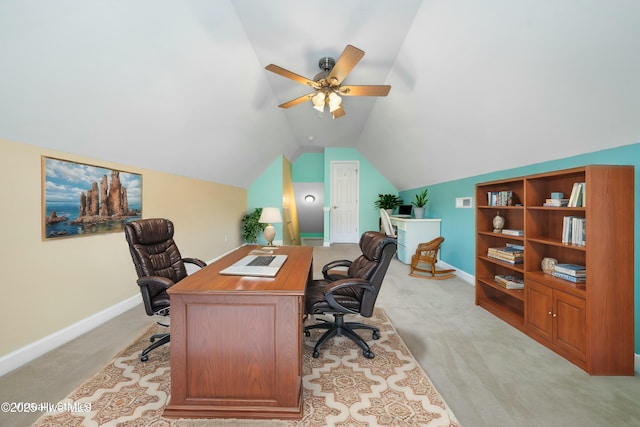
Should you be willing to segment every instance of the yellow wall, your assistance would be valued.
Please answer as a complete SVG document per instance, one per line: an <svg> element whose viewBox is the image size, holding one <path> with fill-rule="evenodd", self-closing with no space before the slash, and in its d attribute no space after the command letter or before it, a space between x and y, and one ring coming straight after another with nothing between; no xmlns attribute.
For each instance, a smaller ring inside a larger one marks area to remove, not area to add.
<svg viewBox="0 0 640 427"><path fill-rule="evenodd" d="M283 243L286 245L300 245L301 243L296 201L294 191L292 176L292 166L289 160L283 156L283 172L282 176L283 186ZM291 224L286 224L287 216L285 210L289 212Z"/></svg>
<svg viewBox="0 0 640 427"><path fill-rule="evenodd" d="M183 257L195 257L207 261L241 245L240 220L246 209L246 190L239 188L68 154L0 139L0 259L2 306L0 317L3 333L0 342L0 357L80 321L139 293L134 269L123 232L43 241L41 235L41 155L48 156L142 174L142 213L144 218L165 217L173 220L176 230L174 237Z"/></svg>

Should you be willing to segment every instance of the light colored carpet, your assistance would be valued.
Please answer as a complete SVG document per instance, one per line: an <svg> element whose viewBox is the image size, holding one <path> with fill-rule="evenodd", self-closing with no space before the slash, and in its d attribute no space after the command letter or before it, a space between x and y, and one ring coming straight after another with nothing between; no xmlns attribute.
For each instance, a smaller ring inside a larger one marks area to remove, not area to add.
<svg viewBox="0 0 640 427"><path fill-rule="evenodd" d="M178 420L161 417L170 392L169 345L151 352L148 363L139 362L139 353L148 343L148 337L158 327L154 327L140 337L95 376L86 382L62 401L61 405L76 406L78 411L52 412L41 417L35 425L39 427L68 426L246 426L284 426L291 427L314 426L459 426L458 421L442 397L407 348L383 310L377 307L373 317L359 320L379 327L381 338L375 341L364 335L376 355L375 359L366 359L354 343L343 337L335 337L325 345L318 360L311 356L313 346L322 332L315 330L305 341L303 368L304 418L296 421L266 420Z"/></svg>

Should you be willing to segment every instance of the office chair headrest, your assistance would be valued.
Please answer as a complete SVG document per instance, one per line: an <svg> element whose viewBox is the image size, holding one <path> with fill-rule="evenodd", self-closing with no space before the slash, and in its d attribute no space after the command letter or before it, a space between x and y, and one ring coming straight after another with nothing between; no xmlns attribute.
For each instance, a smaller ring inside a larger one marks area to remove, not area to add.
<svg viewBox="0 0 640 427"><path fill-rule="evenodd" d="M128 229L133 231L133 233L138 244L149 245L164 242L173 238L174 232L174 228L173 224L170 220L161 218L154 218L150 219L145 219L131 222L127 224Z"/></svg>
<svg viewBox="0 0 640 427"><path fill-rule="evenodd" d="M383 233L372 231L366 231L361 237L359 245L364 256L370 260L375 261L380 261L382 257L383 251L385 246L390 243L397 244L397 241L395 237L390 237Z"/></svg>

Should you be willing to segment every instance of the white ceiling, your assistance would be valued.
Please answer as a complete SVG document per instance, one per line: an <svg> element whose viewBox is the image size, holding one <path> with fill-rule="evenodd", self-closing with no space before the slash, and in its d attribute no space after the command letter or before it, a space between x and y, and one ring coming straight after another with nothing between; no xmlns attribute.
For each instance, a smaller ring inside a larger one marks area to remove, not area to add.
<svg viewBox="0 0 640 427"><path fill-rule="evenodd" d="M640 2L633 0L421 0L327 0L316 2L297 0L30 0L1 0L0 5L0 138L46 147L70 153L247 188L280 154L294 161L300 153L321 151L323 147L355 147L400 190L402 190L640 141ZM362 49L367 53L343 83L348 84L391 84L389 97L344 97L345 117L333 121L328 113L322 116L307 103L285 110L276 106L308 92L307 87L264 70L270 62L311 79L318 71L317 61L326 55L337 59L347 43Z"/></svg>

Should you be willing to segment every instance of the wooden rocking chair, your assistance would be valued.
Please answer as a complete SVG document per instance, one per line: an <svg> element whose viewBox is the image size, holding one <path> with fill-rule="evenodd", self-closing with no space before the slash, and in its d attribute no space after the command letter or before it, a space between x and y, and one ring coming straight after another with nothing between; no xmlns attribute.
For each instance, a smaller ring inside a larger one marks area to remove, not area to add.
<svg viewBox="0 0 640 427"><path fill-rule="evenodd" d="M417 248L415 253L412 257L410 275L415 277L439 280L447 279L455 277L455 269L440 270L436 268L438 251L444 239L443 237L438 237L427 243L420 243ZM421 264L426 264L430 266L428 269L422 268Z"/></svg>

